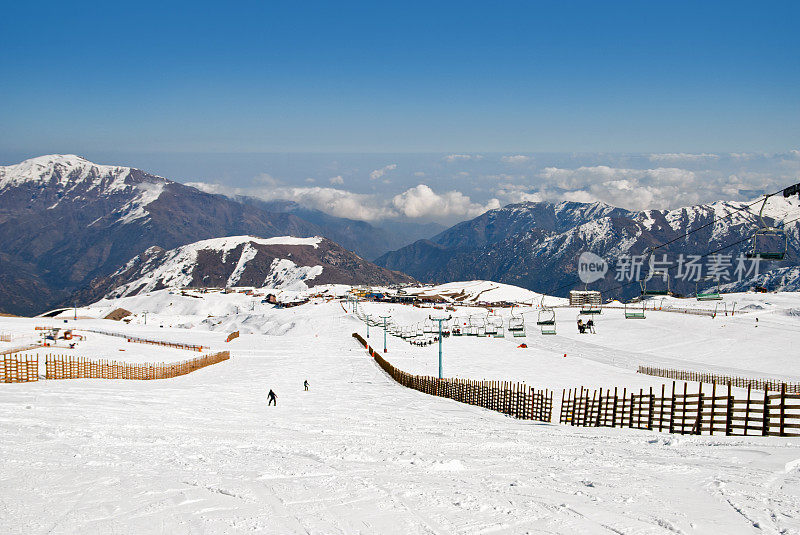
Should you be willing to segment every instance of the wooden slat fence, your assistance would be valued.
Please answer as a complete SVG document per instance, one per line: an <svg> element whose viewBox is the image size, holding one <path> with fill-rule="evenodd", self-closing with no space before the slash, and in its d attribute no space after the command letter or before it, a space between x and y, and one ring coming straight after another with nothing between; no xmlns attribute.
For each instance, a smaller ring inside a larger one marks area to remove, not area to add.
<svg viewBox="0 0 800 535"><path fill-rule="evenodd" d="M638 366L637 373L683 381L688 381L705 383L730 384L735 387L746 388L750 387L755 390L769 390L779 392L784 388L787 393L796 394L800 394L800 383L790 383L777 380L752 378L742 377L682 370L670 369L645 366Z"/></svg>
<svg viewBox="0 0 800 535"><path fill-rule="evenodd" d="M0 333L0 342L11 342L12 340L12 335L8 333Z"/></svg>
<svg viewBox="0 0 800 535"><path fill-rule="evenodd" d="M6 355L0 358L0 383L17 383L39 381L38 370L39 364L37 355L21 355L16 354L12 355Z"/></svg>
<svg viewBox="0 0 800 535"><path fill-rule="evenodd" d="M552 417L553 395L549 390L536 390L520 382L458 379L440 379L436 377L413 375L396 368L387 361L377 352L358 334L354 332L353 336L365 347L381 368L395 380L402 385L431 395L449 398L464 403L478 406L499 412L520 419L550 422Z"/></svg>
<svg viewBox="0 0 800 535"><path fill-rule="evenodd" d="M184 361L173 363L132 363L104 360L90 360L85 358L63 355L55 355L47 354L45 362L47 379L76 379L85 378L147 380L174 378L229 359L231 354L227 351L211 354Z"/></svg>
<svg viewBox="0 0 800 535"><path fill-rule="evenodd" d="M671 392L667 392L665 384L655 391L651 388L636 391L601 389L591 391L582 387L562 391L562 398L559 422L567 425L587 427L623 427L681 434L720 434L742 436L800 436L800 394L788 393L783 386L779 394L770 393L770 389L757 390L748 385L746 398L735 398L732 394L732 383L720 388L715 382L710 385L700 383L697 392L689 392L685 382L681 391L673 381Z"/></svg>
<svg viewBox="0 0 800 535"><path fill-rule="evenodd" d="M129 342L155 345L200 352L205 348L200 345L188 344L150 339L139 337L133 337L128 334L96 329L80 329L83 331L115 337L125 338Z"/></svg>

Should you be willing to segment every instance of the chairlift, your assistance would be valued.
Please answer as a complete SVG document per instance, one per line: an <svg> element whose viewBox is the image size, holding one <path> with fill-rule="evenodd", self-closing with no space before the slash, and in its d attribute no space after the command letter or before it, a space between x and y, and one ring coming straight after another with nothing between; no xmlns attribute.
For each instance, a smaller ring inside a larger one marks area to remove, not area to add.
<svg viewBox="0 0 800 535"><path fill-rule="evenodd" d="M450 333L451 329L451 320L449 319L445 319L441 324L441 331L442 335L447 335Z"/></svg>
<svg viewBox="0 0 800 535"><path fill-rule="evenodd" d="M489 329L488 324L491 324L492 334L495 338L505 338L505 332L504 321L502 317L498 315L492 315L487 325L487 334L489 333Z"/></svg>
<svg viewBox="0 0 800 535"><path fill-rule="evenodd" d="M555 310L551 307L550 307L539 310L537 320L537 325L544 326L555 325Z"/></svg>
<svg viewBox="0 0 800 535"><path fill-rule="evenodd" d="M502 319L503 318L499 318L498 317L499 321L495 326L496 330L496 332L494 336L496 338L504 338L505 336L505 330L504 323Z"/></svg>
<svg viewBox="0 0 800 535"><path fill-rule="evenodd" d="M487 324L485 319L481 317L477 317L476 324L476 336L481 337L487 337Z"/></svg>
<svg viewBox="0 0 800 535"><path fill-rule="evenodd" d="M555 335L557 334L556 330L556 326L557 325L554 324L550 325L542 325L541 328L541 334L544 335Z"/></svg>
<svg viewBox="0 0 800 535"><path fill-rule="evenodd" d="M452 331L452 336L464 336L464 330L463 321L457 318L453 320Z"/></svg>
<svg viewBox="0 0 800 535"><path fill-rule="evenodd" d="M433 334L434 332L434 324L432 320L425 320L424 324L423 325L423 333L428 334Z"/></svg>
<svg viewBox="0 0 800 535"><path fill-rule="evenodd" d="M549 308L539 311L537 323L540 327L542 335L552 335L556 334L556 316L554 308Z"/></svg>
<svg viewBox="0 0 800 535"><path fill-rule="evenodd" d="M707 289L703 291L700 290L700 285L701 281L696 281L696 297L697 301L703 301L722 300L722 296L720 295L719 284L718 279L716 282L716 286L712 285L712 287ZM707 277L702 280L705 281L714 281L714 277Z"/></svg>
<svg viewBox="0 0 800 535"><path fill-rule="evenodd" d="M650 279L650 283L649 288L647 278L639 281L641 289L641 295L646 296L667 296L671 295L670 282L669 274L667 270L653 270ZM663 286L654 286L651 282L657 278L655 277L660 277L664 284Z"/></svg>
<svg viewBox="0 0 800 535"><path fill-rule="evenodd" d="M485 334L488 336L496 336L497 332L497 325L494 320L494 316L492 316L487 310L487 318L485 322Z"/></svg>
<svg viewBox="0 0 800 535"><path fill-rule="evenodd" d="M511 317L509 321L508 331L512 333L513 337L524 337L526 336L524 320L524 316L522 314L514 315L514 308L512 305L511 312Z"/></svg>
<svg viewBox="0 0 800 535"><path fill-rule="evenodd" d="M602 313L602 298L600 297L597 304L595 304L584 301L579 312L580 314L585 315L594 315ZM584 293L588 298L588 284L584 284Z"/></svg>
<svg viewBox="0 0 800 535"><path fill-rule="evenodd" d="M624 315L625 319L646 319L645 310L645 304L642 300L642 307L641 312L635 309L628 309L628 303L624 303Z"/></svg>
<svg viewBox="0 0 800 535"><path fill-rule="evenodd" d="M471 316L467 318L467 323L464 330L467 336L478 336L477 328L477 324L473 322L473 318Z"/></svg>
<svg viewBox="0 0 800 535"><path fill-rule="evenodd" d="M766 195L759 212L760 228L755 231L751 241L752 249L746 253L747 258L758 258L758 259L779 261L784 260L788 247L788 237L786 231L773 226L767 225L763 218L763 212L770 195Z"/></svg>
<svg viewBox="0 0 800 535"><path fill-rule="evenodd" d="M543 294L540 303L540 308L538 312L537 321L537 325L555 325L555 312L552 307L548 307L544 305L544 296Z"/></svg>

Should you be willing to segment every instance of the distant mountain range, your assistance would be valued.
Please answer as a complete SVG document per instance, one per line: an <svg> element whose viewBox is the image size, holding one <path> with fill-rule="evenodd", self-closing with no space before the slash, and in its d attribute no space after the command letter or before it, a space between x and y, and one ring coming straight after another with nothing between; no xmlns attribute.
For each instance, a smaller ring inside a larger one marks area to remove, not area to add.
<svg viewBox="0 0 800 535"><path fill-rule="evenodd" d="M548 202L527 202L489 211L474 219L460 223L428 240L421 240L380 257L375 263L389 269L402 271L424 282L484 279L516 285L546 294L566 296L570 289L584 289L577 275L577 263L581 252L590 251L610 262L610 271L603 280L588 287L607 291L607 296L629 298L639 294L641 289L638 283L621 285L629 280L615 281L617 265L623 255L642 255L648 248L673 241L669 246L659 249L653 260L660 261L665 253L668 262L677 263L678 255L701 255L740 241L744 241L719 253L734 257L752 247L748 239L759 226L758 217L759 203L747 208L740 202L719 202L671 210L628 211L601 203ZM800 202L795 198L772 197L764 210L766 223L776 225L800 217ZM787 258L782 262L761 262L760 272L783 268L782 275L797 273L784 268L800 264L800 222L795 221L786 225L789 241ZM696 283L677 280L674 266L670 282L672 291L686 295L695 293ZM774 286L779 279L791 284L791 277L766 275ZM754 282L739 283L738 288L752 287ZM714 283L701 281L701 288ZM728 271L733 277L735 265ZM653 280L651 288L659 283Z"/></svg>
<svg viewBox="0 0 800 535"><path fill-rule="evenodd" d="M306 237L327 235L326 229L286 211L269 211L219 195L214 195L129 167L98 165L74 155L52 155L34 158L15 165L0 167L0 311L21 314L32 314L60 304L70 304L74 291L89 287L92 281L112 274L134 257L155 246L168 250L201 240L226 236L250 235L262 238L287 235ZM332 233L336 234L344 223L330 220ZM358 242L357 230L353 230L353 241Z"/></svg>
<svg viewBox="0 0 800 535"><path fill-rule="evenodd" d="M167 285L173 265L179 265L181 285L272 284L279 286L294 281L382 284L411 281L398 271L427 283L482 279L515 285L560 297L581 286L576 275L577 259L586 250L610 261L610 273L590 287L606 291L606 297L631 297L639 293L638 283L621 285L613 279L621 257L641 254L653 246L671 242L657 252L674 262L679 254L700 255L734 244L723 252L735 256L751 247L747 239L758 227L758 204L749 207L739 202L720 202L671 210L630 211L599 203L521 203L494 210L403 247L404 239L437 230L435 226L408 225L402 229L385 230L360 221L338 218L288 202L226 197L207 193L133 168L95 164L77 156L50 155L31 159L16 165L0 167L0 312L31 314L61 305L83 303L107 295L122 295ZM767 224L784 226L790 241L785 262L763 262L759 279L739 283L723 280L727 288L746 289L760 281L769 288L797 288L800 260L800 200L772 197L764 211ZM324 236L316 248L263 243L259 238ZM671 290L684 294L693 294L696 285L672 279ZM374 265L364 260L391 247L400 247L379 257ZM222 246L207 240L234 236Z"/></svg>

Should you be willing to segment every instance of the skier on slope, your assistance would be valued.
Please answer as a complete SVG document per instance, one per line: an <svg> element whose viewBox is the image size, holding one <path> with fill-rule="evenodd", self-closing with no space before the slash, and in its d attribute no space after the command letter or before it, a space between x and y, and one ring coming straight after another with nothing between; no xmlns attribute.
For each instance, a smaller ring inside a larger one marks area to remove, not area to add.
<svg viewBox="0 0 800 535"><path fill-rule="evenodd" d="M308 391L309 389L309 384L307 380L304 380L304 387L305 391Z"/></svg>
<svg viewBox="0 0 800 535"><path fill-rule="evenodd" d="M272 389L271 388L268 394L268 406L273 405L277 406L276 395Z"/></svg>

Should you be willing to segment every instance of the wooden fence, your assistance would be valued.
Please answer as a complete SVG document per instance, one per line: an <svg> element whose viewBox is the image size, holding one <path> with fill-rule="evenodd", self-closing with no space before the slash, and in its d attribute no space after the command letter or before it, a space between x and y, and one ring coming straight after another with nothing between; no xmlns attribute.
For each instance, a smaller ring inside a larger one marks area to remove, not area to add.
<svg viewBox="0 0 800 535"><path fill-rule="evenodd" d="M776 380L749 378L741 377L681 370L669 369L644 366L639 366L637 372L642 374L684 381L690 381L704 383L730 384L734 387L747 388L751 388L755 390L769 390L779 392L785 389L785 393L800 394L800 383L788 383Z"/></svg>
<svg viewBox="0 0 800 535"><path fill-rule="evenodd" d="M96 329L80 329L84 331L108 336L124 338L129 342L155 345L200 352L205 348L200 345L188 344L156 340L139 337L133 337L127 334Z"/></svg>
<svg viewBox="0 0 800 535"><path fill-rule="evenodd" d="M240 336L240 332L239 331L235 331L231 333L230 333L226 339L226 342L230 342Z"/></svg>
<svg viewBox="0 0 800 535"><path fill-rule="evenodd" d="M0 342L11 342L12 340L12 335L7 333L0 333Z"/></svg>
<svg viewBox="0 0 800 535"><path fill-rule="evenodd" d="M775 436L800 436L800 394L788 394L784 387L779 394L770 394L770 390L757 391L748 386L746 399L736 399L731 392L731 384L718 388L715 382L706 386L706 393L701 382L696 393L689 393L685 382L682 391L677 390L673 381L671 394L667 392L664 384L658 393L652 389L635 391L602 389L592 391L582 388L563 391L559 423L585 427L621 427L652 430L681 434L709 434Z"/></svg>
<svg viewBox="0 0 800 535"><path fill-rule="evenodd" d="M37 355L4 355L0 361L0 383L17 383L38 381L38 368L39 364Z"/></svg>
<svg viewBox="0 0 800 535"><path fill-rule="evenodd" d="M522 383L503 381L481 381L461 379L440 379L436 377L413 375L396 368L383 358L378 352L374 351L359 334L352 334L368 351L382 369L401 385L432 395L449 398L460 402L478 406L499 412L520 419L550 422L552 415L553 393L548 390L536 390Z"/></svg>
<svg viewBox="0 0 800 535"><path fill-rule="evenodd" d="M230 353L226 351L207 355L175 363L131 363L103 360L93 361L85 358L62 355L55 355L47 354L46 359L46 379L73 379L86 378L148 380L174 378L229 359Z"/></svg>

